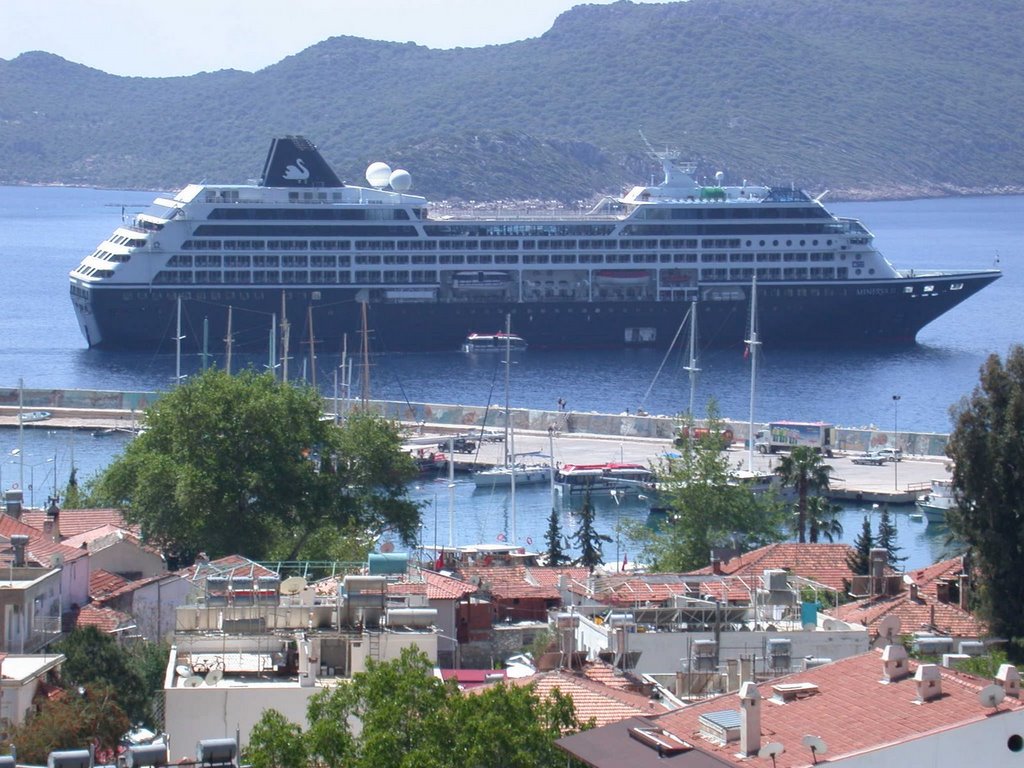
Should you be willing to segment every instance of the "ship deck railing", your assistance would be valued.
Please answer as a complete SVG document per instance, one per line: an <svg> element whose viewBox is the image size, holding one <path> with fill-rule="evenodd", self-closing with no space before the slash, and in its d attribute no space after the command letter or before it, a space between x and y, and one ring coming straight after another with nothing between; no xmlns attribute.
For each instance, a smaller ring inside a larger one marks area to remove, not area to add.
<svg viewBox="0 0 1024 768"><path fill-rule="evenodd" d="M431 206L426 221L439 222L468 219L475 220L484 219L502 221L524 221L578 219L589 221L600 221L617 222L623 220L624 214L591 213L585 208L534 208L529 206L516 208L508 207L488 208L479 207L441 208Z"/></svg>

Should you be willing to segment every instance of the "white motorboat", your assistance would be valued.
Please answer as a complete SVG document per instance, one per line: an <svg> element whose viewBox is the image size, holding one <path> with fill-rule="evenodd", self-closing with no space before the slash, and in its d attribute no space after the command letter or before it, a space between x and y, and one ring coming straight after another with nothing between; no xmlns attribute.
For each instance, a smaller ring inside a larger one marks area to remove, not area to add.
<svg viewBox="0 0 1024 768"><path fill-rule="evenodd" d="M956 496L951 479L933 479L929 490L917 498L915 505L918 511L922 513L929 522L945 523L947 510L957 506Z"/></svg>

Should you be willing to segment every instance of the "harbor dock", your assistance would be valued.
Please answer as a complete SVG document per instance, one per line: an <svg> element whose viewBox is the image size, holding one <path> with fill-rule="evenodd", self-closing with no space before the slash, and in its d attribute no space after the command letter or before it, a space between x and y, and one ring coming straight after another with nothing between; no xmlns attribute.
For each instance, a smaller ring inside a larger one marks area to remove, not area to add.
<svg viewBox="0 0 1024 768"><path fill-rule="evenodd" d="M617 462L657 464L674 451L671 438L575 432L556 429L556 418L549 429L516 429L507 447L503 440L478 440L481 429L452 424L402 421L406 431L405 447L413 453L436 453L454 435L463 435L477 443L473 453L454 453L455 470L461 473L505 463L506 447L521 461L545 461L552 455L557 465ZM910 504L935 479L949 477L948 459L942 456L905 454L901 462L876 466L854 464L851 459L861 451L839 451L825 462L833 467L831 497L835 500L867 503ZM50 416L24 423L25 429L76 429L101 435L110 432L133 432L139 427L142 414L132 409L51 407L44 409ZM738 469L771 472L780 461L779 455L749 454L742 442L736 442L728 451L730 463ZM17 406L0 406L0 427L17 427L19 410ZM487 435L505 437L501 428L488 427ZM40 405L32 404L32 412L41 411Z"/></svg>

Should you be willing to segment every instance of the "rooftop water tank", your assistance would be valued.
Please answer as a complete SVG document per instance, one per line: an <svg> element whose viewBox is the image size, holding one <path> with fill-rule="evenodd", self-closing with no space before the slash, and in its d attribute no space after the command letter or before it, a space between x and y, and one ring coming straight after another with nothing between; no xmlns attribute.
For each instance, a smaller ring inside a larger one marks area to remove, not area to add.
<svg viewBox="0 0 1024 768"><path fill-rule="evenodd" d="M371 576L390 575L399 575L407 573L408 561L408 553L393 553L370 553L368 559L368 571Z"/></svg>

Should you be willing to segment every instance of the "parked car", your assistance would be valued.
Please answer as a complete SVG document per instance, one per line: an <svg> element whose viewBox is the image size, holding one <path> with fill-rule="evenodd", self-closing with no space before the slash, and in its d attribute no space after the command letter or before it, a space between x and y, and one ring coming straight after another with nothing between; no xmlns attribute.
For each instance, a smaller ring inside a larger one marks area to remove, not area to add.
<svg viewBox="0 0 1024 768"><path fill-rule="evenodd" d="M873 455L876 455L881 457L888 461L898 462L902 460L902 453L901 449L895 448L883 448L872 452Z"/></svg>
<svg viewBox="0 0 1024 768"><path fill-rule="evenodd" d="M477 448L477 443L473 440L463 437L455 437L451 444L451 448L454 452L461 453L474 453ZM438 451L448 451L450 444L448 440L438 443Z"/></svg>

